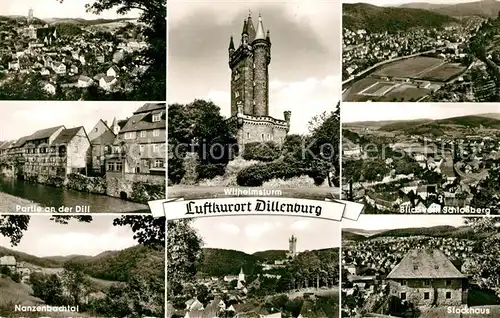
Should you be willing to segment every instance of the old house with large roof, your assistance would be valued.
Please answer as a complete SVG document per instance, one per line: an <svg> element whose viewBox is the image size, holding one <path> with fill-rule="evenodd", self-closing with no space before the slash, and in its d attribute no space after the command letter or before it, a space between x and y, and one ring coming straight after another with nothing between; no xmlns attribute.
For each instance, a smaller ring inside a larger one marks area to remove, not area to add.
<svg viewBox="0 0 500 318"><path fill-rule="evenodd" d="M440 250L434 249L415 249L409 251L397 266L391 271L387 277L390 288L390 295L417 306L446 306L459 305L467 303L467 277L459 271L447 257Z"/></svg>
<svg viewBox="0 0 500 318"><path fill-rule="evenodd" d="M164 103L148 103L139 108L126 122L120 130L115 141L115 147L120 148L120 154L112 158L107 161L107 171L111 171L129 173L165 175L166 167L165 157L166 129L166 109Z"/></svg>
<svg viewBox="0 0 500 318"><path fill-rule="evenodd" d="M25 153L24 175L40 178L52 176L66 177L69 173L85 173L87 158L87 153L90 147L90 142L83 127L78 127L66 129L63 125L35 131L37 132L26 138Z"/></svg>

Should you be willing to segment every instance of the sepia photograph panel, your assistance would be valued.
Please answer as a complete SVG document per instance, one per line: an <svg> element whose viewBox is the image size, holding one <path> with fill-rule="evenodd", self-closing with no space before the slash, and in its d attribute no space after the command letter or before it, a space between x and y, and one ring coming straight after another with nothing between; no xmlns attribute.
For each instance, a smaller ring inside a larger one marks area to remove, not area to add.
<svg viewBox="0 0 500 318"><path fill-rule="evenodd" d="M168 196L195 199L243 196L276 196L323 200L339 194L340 121L339 116L340 78L340 46L339 3L330 1L246 2L208 1L172 1L169 5L169 92L168 96L169 142Z"/></svg>
<svg viewBox="0 0 500 318"><path fill-rule="evenodd" d="M0 100L121 100L166 101L166 0L136 1L132 4L128 1L86 0L3 0L0 6L0 37L2 44L0 51Z"/></svg>
<svg viewBox="0 0 500 318"><path fill-rule="evenodd" d="M411 103L399 104L390 104L351 103L342 108L343 162L343 199L365 204L365 213L421 213L498 214L500 207L500 143L500 104L482 104L478 107L472 104L424 104L414 108Z"/></svg>
<svg viewBox="0 0 500 318"><path fill-rule="evenodd" d="M0 215L0 317L164 317L165 275L165 218L154 219L152 216L94 215L51 216L47 215Z"/></svg>
<svg viewBox="0 0 500 318"><path fill-rule="evenodd" d="M343 102L493 102L499 101L498 86L498 71L500 59L497 37L500 33L500 21L497 17L500 10L500 2L493 0L476 1L472 0L441 0L419 1L390 0L368 0L360 2L355 0L345 0L343 4L343 29L342 58Z"/></svg>
<svg viewBox="0 0 500 318"><path fill-rule="evenodd" d="M167 260L167 317L240 317L244 318L257 317L277 318L286 317L307 317L316 318L339 317L339 272L340 222L300 217L262 216L222 216L168 221Z"/></svg>
<svg viewBox="0 0 500 318"><path fill-rule="evenodd" d="M499 317L500 311L498 264L498 227L500 219L493 217L467 217L456 215L434 215L423 218L416 215L362 215L357 222L346 220L342 222L342 317L420 317L424 318L437 317Z"/></svg>
<svg viewBox="0 0 500 318"><path fill-rule="evenodd" d="M78 102L17 102L1 105L0 132L0 208L3 213L46 213L149 212L147 201L165 198L166 103L108 102L95 102L82 104Z"/></svg>

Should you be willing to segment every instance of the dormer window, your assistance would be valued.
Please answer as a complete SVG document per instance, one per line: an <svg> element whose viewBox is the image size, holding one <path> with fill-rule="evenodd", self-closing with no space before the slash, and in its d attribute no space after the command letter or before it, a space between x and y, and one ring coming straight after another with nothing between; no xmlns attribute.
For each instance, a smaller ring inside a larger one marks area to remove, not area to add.
<svg viewBox="0 0 500 318"><path fill-rule="evenodd" d="M160 113L153 114L152 118L152 122L157 122L161 121L162 112L158 112Z"/></svg>

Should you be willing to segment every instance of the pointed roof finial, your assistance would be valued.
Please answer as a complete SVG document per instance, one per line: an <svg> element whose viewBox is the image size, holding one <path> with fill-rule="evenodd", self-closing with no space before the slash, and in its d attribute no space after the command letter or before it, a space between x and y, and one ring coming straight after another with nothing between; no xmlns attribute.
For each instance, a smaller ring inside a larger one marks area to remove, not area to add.
<svg viewBox="0 0 500 318"><path fill-rule="evenodd" d="M252 13L250 9L249 8L248 13L249 13L248 15L250 18Z"/></svg>
<svg viewBox="0 0 500 318"><path fill-rule="evenodd" d="M229 50L234 50L235 48L233 39L233 35L231 35L230 38Z"/></svg>
<svg viewBox="0 0 500 318"><path fill-rule="evenodd" d="M256 34L255 39L265 39L266 37L263 25L262 19L260 13L259 15L259 19Z"/></svg>

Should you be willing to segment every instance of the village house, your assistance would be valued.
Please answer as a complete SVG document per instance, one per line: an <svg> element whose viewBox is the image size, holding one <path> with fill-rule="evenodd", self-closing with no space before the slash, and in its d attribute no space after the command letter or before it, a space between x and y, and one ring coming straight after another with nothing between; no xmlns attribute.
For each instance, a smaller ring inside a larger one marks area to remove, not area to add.
<svg viewBox="0 0 500 318"><path fill-rule="evenodd" d="M390 295L397 297L402 301L410 303L416 306L444 306L461 305L467 302L467 277L461 273L441 251L436 249L414 249L409 251L397 266L391 271L387 277L390 288Z"/></svg>
<svg viewBox="0 0 500 318"><path fill-rule="evenodd" d="M93 80L89 77L84 75L82 75L78 78L77 87L84 88L89 87L93 84Z"/></svg>
<svg viewBox="0 0 500 318"><path fill-rule="evenodd" d="M54 84L50 83L45 83L42 88L43 90L49 94L54 95L56 92L56 88Z"/></svg>
<svg viewBox="0 0 500 318"><path fill-rule="evenodd" d="M55 73L61 75L66 74L67 68L66 70L66 65L60 62L56 62L58 61L52 63L52 68Z"/></svg>
<svg viewBox="0 0 500 318"><path fill-rule="evenodd" d="M99 86L103 89L107 91L109 91L113 89L113 88L117 83L117 79L114 77L109 76L105 75L107 76L102 76L99 80Z"/></svg>
<svg viewBox="0 0 500 318"><path fill-rule="evenodd" d="M90 170L97 174L104 174L106 170L105 163L105 157L112 153L112 149L113 143L116 137L121 128L117 121L115 117L112 124L113 125L109 126L106 121L100 120L89 133L88 135L91 145L91 151L89 155L88 161Z"/></svg>
<svg viewBox="0 0 500 318"><path fill-rule="evenodd" d="M118 67L115 65L114 65L108 69L106 75L110 77L118 77L119 71L120 71Z"/></svg>
<svg viewBox="0 0 500 318"><path fill-rule="evenodd" d="M40 178L51 176L65 177L71 173L80 173L85 171L87 154L90 147L90 142L83 127L79 127L67 129L63 126L59 126L37 131L26 139L25 151L26 160L24 166L24 175Z"/></svg>
<svg viewBox="0 0 500 318"><path fill-rule="evenodd" d="M16 270L17 265L16 260L14 256L2 256L4 257L0 257L0 268L7 268L12 272Z"/></svg>
<svg viewBox="0 0 500 318"><path fill-rule="evenodd" d="M164 175L166 170L165 164L166 122L166 108L164 103L149 103L139 108L126 122L118 134L114 144L114 154L108 157L107 164L107 171L130 173L153 174Z"/></svg>

